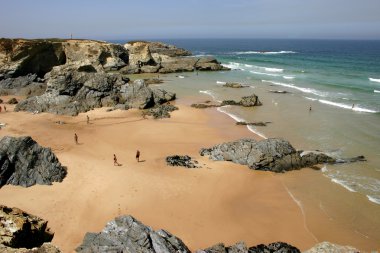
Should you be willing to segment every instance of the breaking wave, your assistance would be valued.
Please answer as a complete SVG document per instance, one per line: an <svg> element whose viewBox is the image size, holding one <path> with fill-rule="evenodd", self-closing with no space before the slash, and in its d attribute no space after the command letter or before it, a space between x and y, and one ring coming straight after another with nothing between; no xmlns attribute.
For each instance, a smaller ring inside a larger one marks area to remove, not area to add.
<svg viewBox="0 0 380 253"><path fill-rule="evenodd" d="M236 52L234 53L238 55L251 54L256 54L269 55L286 54L294 54L298 52L290 51L242 51L240 52Z"/></svg>

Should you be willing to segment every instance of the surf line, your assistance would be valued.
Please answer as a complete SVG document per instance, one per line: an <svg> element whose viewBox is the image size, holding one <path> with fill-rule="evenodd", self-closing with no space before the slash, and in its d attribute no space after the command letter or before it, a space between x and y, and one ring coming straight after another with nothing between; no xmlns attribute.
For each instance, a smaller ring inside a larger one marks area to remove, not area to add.
<svg viewBox="0 0 380 253"><path fill-rule="evenodd" d="M307 225L306 220L306 215L302 204L300 200L296 199L294 195L292 194L288 188L283 182L280 178L280 181L283 186L286 190L289 195L299 208L301 211L303 219L303 224L306 231L312 236L316 243L320 242L319 241L315 235L311 232Z"/></svg>

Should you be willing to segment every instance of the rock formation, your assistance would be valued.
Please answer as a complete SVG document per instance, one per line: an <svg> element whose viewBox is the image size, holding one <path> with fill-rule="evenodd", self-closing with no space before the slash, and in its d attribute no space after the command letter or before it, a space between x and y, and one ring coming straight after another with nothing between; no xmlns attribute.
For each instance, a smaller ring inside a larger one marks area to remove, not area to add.
<svg viewBox="0 0 380 253"><path fill-rule="evenodd" d="M1 205L0 206L0 250L7 247L14 248L27 248L40 247L43 243L51 241L54 235L47 226L47 222L40 218L36 216L27 213L17 208L11 208Z"/></svg>
<svg viewBox="0 0 380 253"><path fill-rule="evenodd" d="M163 104L154 107L143 113L146 115L153 116L154 119L168 118L172 117L170 116L170 112L171 112L179 109L175 106L170 104Z"/></svg>
<svg viewBox="0 0 380 253"><path fill-rule="evenodd" d="M46 84L44 84L43 79L38 78L36 74L27 74L29 75L12 78L8 78L0 81L0 95L13 95L32 96L39 95L43 94L46 88Z"/></svg>
<svg viewBox="0 0 380 253"><path fill-rule="evenodd" d="M237 124L235 125L246 125L261 126L267 126L268 123L272 123L270 122L248 122L240 121L235 123Z"/></svg>
<svg viewBox="0 0 380 253"><path fill-rule="evenodd" d="M357 253L361 252L359 250L349 246L342 246L327 242L323 242L316 245L312 248L308 250L303 252L304 253L324 253L326 252L331 253Z"/></svg>
<svg viewBox="0 0 380 253"><path fill-rule="evenodd" d="M61 182L67 173L66 168L62 166L50 148L44 148L39 145L30 137L13 137L5 136L0 141L0 187L6 184L19 185L19 186L28 187L37 184L50 185L54 182Z"/></svg>
<svg viewBox="0 0 380 253"><path fill-rule="evenodd" d="M160 253L190 253L190 251L184 243L178 238L164 230L159 230L155 231L151 228L143 224L131 216L120 216L106 225L102 232L98 233L87 233L84 238L82 243L76 250L76 252L90 253L91 252L123 252Z"/></svg>
<svg viewBox="0 0 380 253"><path fill-rule="evenodd" d="M201 156L208 155L211 160L227 161L231 161L239 164L246 165L251 169L278 172L282 172L299 169L306 167L310 167L318 164L327 163L333 164L336 163L362 161L366 161L362 155L354 158L344 159L335 158L325 153L317 151L310 151L306 152L294 149L289 142L281 139L273 138L263 140L259 141L251 139L241 139L236 141L219 144L211 148L202 148L200 151Z"/></svg>
<svg viewBox="0 0 380 253"><path fill-rule="evenodd" d="M224 84L223 83L223 87L232 88L244 88L249 87L248 85L244 85L240 83L228 82Z"/></svg>
<svg viewBox="0 0 380 253"><path fill-rule="evenodd" d="M233 100L226 100L222 101L221 106L230 105L244 106L245 107L261 106L262 104L258 98L259 97L254 94L251 94L253 95L242 97L242 99L238 102L237 102Z"/></svg>
<svg viewBox="0 0 380 253"><path fill-rule="evenodd" d="M224 244L220 243L206 249L201 250L197 250L196 253L300 253L300 250L293 246L286 243L281 242L277 242L266 245L262 244L255 246L247 248L246 244L244 242L240 242L236 244L231 246L226 247Z"/></svg>
<svg viewBox="0 0 380 253"><path fill-rule="evenodd" d="M123 68L121 71L128 74L133 73L168 73L189 71L202 70L221 70L225 69L214 57L190 57L192 52L173 46L158 42L135 41L125 44L124 47L129 51L129 65Z"/></svg>
<svg viewBox="0 0 380 253"><path fill-rule="evenodd" d="M182 156L178 155L172 155L174 156L170 156L166 157L166 159L167 165L172 166L178 166L190 168L199 168L199 166L197 166L198 162L198 161L192 159L190 156L186 155Z"/></svg>

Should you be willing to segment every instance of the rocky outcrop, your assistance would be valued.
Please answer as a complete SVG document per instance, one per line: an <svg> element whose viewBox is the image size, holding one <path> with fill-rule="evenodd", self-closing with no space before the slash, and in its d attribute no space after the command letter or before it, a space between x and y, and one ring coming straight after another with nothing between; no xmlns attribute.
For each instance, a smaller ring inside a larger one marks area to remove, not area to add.
<svg viewBox="0 0 380 253"><path fill-rule="evenodd" d="M277 242L266 245L262 244L255 246L247 248L246 244L244 242L240 242L236 244L231 246L226 247L224 244L220 243L206 249L201 250L197 250L196 253L300 253L300 250L293 246L286 243L281 242Z"/></svg>
<svg viewBox="0 0 380 253"><path fill-rule="evenodd" d="M76 115L82 112L85 112L95 108L106 106L114 106L120 104L124 104L129 108L135 108L144 109L175 99L175 94L161 90L152 90L141 80L137 80L133 83L128 83L129 79L117 73L96 72L75 68L75 66L64 65L55 67L45 78L48 79L46 92L42 95L29 98L23 101L15 107L15 111L48 112L59 114Z"/></svg>
<svg viewBox="0 0 380 253"><path fill-rule="evenodd" d="M232 88L242 88L249 87L248 85L244 85L240 83L228 82L224 84L223 83L223 87Z"/></svg>
<svg viewBox="0 0 380 253"><path fill-rule="evenodd" d="M8 78L0 81L0 95L11 95L32 96L39 95L43 94L46 88L46 84L43 83L43 79L39 78L36 74L27 74L29 75L12 78Z"/></svg>
<svg viewBox="0 0 380 253"><path fill-rule="evenodd" d="M30 137L13 137L5 136L0 141L0 187L6 184L19 185L19 186L28 187L37 184L50 185L54 182L61 182L67 173L66 168L62 166L50 148L44 148L39 145Z"/></svg>
<svg viewBox="0 0 380 253"><path fill-rule="evenodd" d="M221 106L230 105L244 106L245 107L261 106L262 104L258 98L259 97L254 94L251 94L253 95L242 97L242 99L238 102L237 102L233 100L226 100L222 101Z"/></svg>
<svg viewBox="0 0 380 253"><path fill-rule="evenodd" d="M269 92L274 93L281 94L283 94L292 93L284 90L269 90Z"/></svg>
<svg viewBox="0 0 380 253"><path fill-rule="evenodd" d="M245 125L260 126L267 126L268 123L272 123L270 122L246 122L240 121L235 123L237 124L235 125Z"/></svg>
<svg viewBox="0 0 380 253"><path fill-rule="evenodd" d="M145 112L144 111L145 115L153 116L154 119L169 118L171 117L169 113L179 109L175 106L170 104L163 104L154 107L150 109Z"/></svg>
<svg viewBox="0 0 380 253"><path fill-rule="evenodd" d="M191 107L199 109L203 109L216 107L220 107L220 105L214 104L213 104L198 103L194 104L191 104Z"/></svg>
<svg viewBox="0 0 380 253"><path fill-rule="evenodd" d="M65 64L74 65L78 68L89 66L97 71L110 70L117 70L128 64L128 52L123 46L99 41L87 40L71 40L49 39L34 40L16 39L0 39L0 73L6 78L24 76L30 74L35 74L42 77L53 69L53 67Z"/></svg>
<svg viewBox="0 0 380 253"><path fill-rule="evenodd" d="M120 216L106 225L102 232L98 233L87 233L84 238L82 244L76 248L76 252L84 253L97 252L130 252L153 253L190 253L190 251L184 243L178 238L164 230L159 230L155 231L151 228L143 224L131 216Z"/></svg>
<svg viewBox="0 0 380 253"><path fill-rule="evenodd" d="M13 253L61 253L60 249L52 244L50 243L45 243L39 247L35 247L30 249L24 248L13 248L2 245L0 245L0 252Z"/></svg>
<svg viewBox="0 0 380 253"><path fill-rule="evenodd" d="M323 242L316 245L312 248L308 250L303 252L304 253L323 253L327 252L332 253L358 253L361 251L359 250L349 246L342 246L327 242Z"/></svg>
<svg viewBox="0 0 380 253"><path fill-rule="evenodd" d="M27 213L17 208L11 208L1 205L0 206L0 244L3 248L7 247L12 248L29 248L40 247L43 243L51 241L54 235L47 226L47 222L40 218L36 216Z"/></svg>
<svg viewBox="0 0 380 253"><path fill-rule="evenodd" d="M304 168L313 166L318 164L327 163L331 164L345 162L366 161L362 155L354 158L344 159L335 158L325 153L318 151L309 151L305 152L300 150L296 151L289 142L282 139L271 138L259 141L251 139L241 139L236 141L219 144L211 148L202 148L199 153L203 156L208 155L210 159L222 161L231 161L239 164L246 165L251 169L278 172L282 172Z"/></svg>
<svg viewBox="0 0 380 253"><path fill-rule="evenodd" d="M199 166L197 166L198 162L198 161L192 159L190 156L186 155L183 156L179 155L172 155L174 156L170 156L166 157L166 159L167 165L172 166L179 166L189 168L199 168Z"/></svg>
<svg viewBox="0 0 380 253"><path fill-rule="evenodd" d="M157 42L134 41L126 44L123 46L129 51L129 65L123 68L121 71L128 74L135 73L167 73L191 71L200 70L200 71L207 70L215 71L216 70L225 70L226 68L221 65L214 57L190 57L192 52L170 45Z"/></svg>

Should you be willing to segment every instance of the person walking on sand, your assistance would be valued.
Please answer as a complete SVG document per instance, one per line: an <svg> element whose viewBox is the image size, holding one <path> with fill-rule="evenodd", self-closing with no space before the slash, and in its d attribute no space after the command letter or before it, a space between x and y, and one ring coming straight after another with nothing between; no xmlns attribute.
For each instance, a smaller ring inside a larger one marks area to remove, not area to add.
<svg viewBox="0 0 380 253"><path fill-rule="evenodd" d="M120 166L122 165L118 163L117 158L115 154L113 154L114 166Z"/></svg>
<svg viewBox="0 0 380 253"><path fill-rule="evenodd" d="M139 161L140 156L140 152L138 149L136 153L136 159L138 163Z"/></svg>
<svg viewBox="0 0 380 253"><path fill-rule="evenodd" d="M75 143L78 144L78 136L75 132L74 137Z"/></svg>
<svg viewBox="0 0 380 253"><path fill-rule="evenodd" d="M89 123L90 119L88 115L86 115L87 119L87 124L91 123L90 122Z"/></svg>

